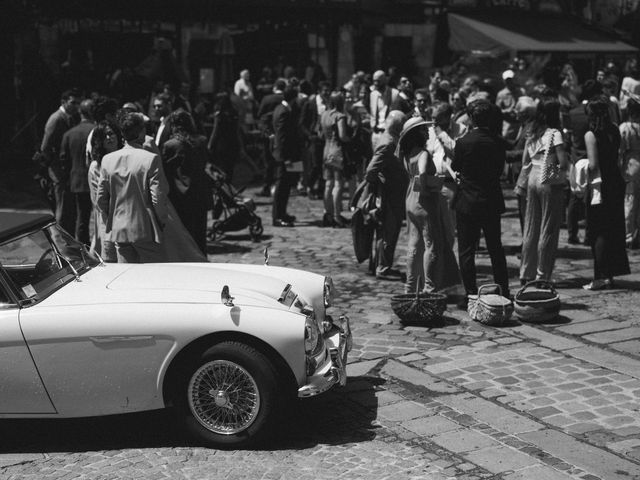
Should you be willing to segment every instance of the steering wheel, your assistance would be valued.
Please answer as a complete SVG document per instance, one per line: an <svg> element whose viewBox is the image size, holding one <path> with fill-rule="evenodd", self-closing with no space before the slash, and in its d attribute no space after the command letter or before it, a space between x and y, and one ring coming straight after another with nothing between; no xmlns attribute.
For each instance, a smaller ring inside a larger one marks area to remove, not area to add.
<svg viewBox="0 0 640 480"><path fill-rule="evenodd" d="M35 266L35 272L38 276L49 272L53 270L58 266L57 261L57 257L55 253L52 248L49 248L41 255Z"/></svg>

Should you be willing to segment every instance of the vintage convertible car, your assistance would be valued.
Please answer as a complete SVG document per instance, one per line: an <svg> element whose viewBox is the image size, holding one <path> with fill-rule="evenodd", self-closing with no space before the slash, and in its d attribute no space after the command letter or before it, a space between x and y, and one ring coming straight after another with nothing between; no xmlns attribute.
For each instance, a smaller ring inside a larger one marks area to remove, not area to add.
<svg viewBox="0 0 640 480"><path fill-rule="evenodd" d="M107 415L173 407L186 428L208 446L235 448L248 446L265 436L288 400L321 394L335 385L345 385L347 356L352 340L348 317L333 317L325 312L332 302L333 286L330 278L308 272L266 265L196 263L182 264L106 264L60 228L50 214L0 212L0 366L2 378L0 389L0 417L78 417Z"/></svg>

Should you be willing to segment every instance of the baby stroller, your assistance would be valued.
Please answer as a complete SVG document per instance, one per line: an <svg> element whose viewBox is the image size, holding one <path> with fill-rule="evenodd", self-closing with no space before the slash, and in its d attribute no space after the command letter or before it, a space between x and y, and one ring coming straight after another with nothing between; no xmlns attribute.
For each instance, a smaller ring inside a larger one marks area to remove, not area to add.
<svg viewBox="0 0 640 480"><path fill-rule="evenodd" d="M245 187L237 190L227 181L224 173L214 166L208 173L213 196L213 223L207 232L208 239L213 241L224 232L238 231L248 227L252 241L259 241L263 231L263 227L261 219L255 212L256 207L252 199L239 197Z"/></svg>

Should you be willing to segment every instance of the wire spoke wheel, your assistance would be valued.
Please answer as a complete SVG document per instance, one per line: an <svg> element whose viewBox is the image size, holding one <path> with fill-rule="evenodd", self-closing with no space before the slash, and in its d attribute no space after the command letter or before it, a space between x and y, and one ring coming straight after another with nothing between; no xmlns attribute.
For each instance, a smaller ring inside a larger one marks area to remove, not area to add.
<svg viewBox="0 0 640 480"><path fill-rule="evenodd" d="M192 374L188 387L188 401L192 413L199 423L209 431L222 435L230 435L239 433L250 427L257 418L261 403L260 394L257 383L249 372L236 363L226 360L215 360L203 364Z"/></svg>

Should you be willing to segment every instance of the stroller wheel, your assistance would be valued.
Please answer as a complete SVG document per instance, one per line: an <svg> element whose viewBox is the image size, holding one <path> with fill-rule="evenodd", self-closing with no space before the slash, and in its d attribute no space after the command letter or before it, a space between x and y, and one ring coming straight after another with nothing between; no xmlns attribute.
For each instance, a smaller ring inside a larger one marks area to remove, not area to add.
<svg viewBox="0 0 640 480"><path fill-rule="evenodd" d="M255 242L259 241L262 234L264 230L262 224L261 220L259 217L256 222L253 224L249 226L249 230L252 240Z"/></svg>

